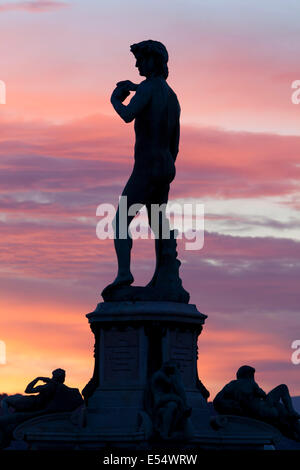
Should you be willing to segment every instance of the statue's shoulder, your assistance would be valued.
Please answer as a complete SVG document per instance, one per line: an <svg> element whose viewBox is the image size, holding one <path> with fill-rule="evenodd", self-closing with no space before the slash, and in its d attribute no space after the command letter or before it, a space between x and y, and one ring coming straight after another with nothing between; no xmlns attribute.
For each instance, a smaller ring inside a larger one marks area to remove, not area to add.
<svg viewBox="0 0 300 470"><path fill-rule="evenodd" d="M233 380L231 381L225 385L224 390L229 391L233 389L236 389L239 385L239 384L238 380Z"/></svg>
<svg viewBox="0 0 300 470"><path fill-rule="evenodd" d="M138 89L141 90L152 90L153 86L153 80L151 78L147 78L141 82L140 83L138 86Z"/></svg>

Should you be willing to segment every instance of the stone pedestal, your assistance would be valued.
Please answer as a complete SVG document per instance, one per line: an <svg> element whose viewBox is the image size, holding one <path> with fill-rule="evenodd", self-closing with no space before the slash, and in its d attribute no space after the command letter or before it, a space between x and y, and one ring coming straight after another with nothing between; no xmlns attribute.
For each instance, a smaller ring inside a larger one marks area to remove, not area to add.
<svg viewBox="0 0 300 470"><path fill-rule="evenodd" d="M175 442L179 451L205 449L260 449L272 447L276 439L277 431L267 424L250 419L233 416L211 417L208 406L198 389L197 360L197 340L203 326L206 316L199 312L195 305L164 301L112 301L99 303L95 311L87 315L90 325L95 337L95 363L93 376L83 391L87 405L73 413L65 413L51 414L29 420L17 427L14 433L15 439L26 441L31 449L80 449L85 450L111 447L116 448L154 450L158 448L166 451L169 445L175 445L168 441L158 442L152 440L152 425L150 417L145 411L145 393L149 379L167 360L174 359L178 363L186 394L188 405L193 409L188 420L188 433L185 438Z"/></svg>
<svg viewBox="0 0 300 470"><path fill-rule="evenodd" d="M191 419L192 427L208 426L209 412L206 403L197 387L197 341L206 317L197 310L196 306L173 302L124 301L122 302L104 302L99 304L94 312L87 315L95 338L95 363L94 376L83 391L88 403L87 410L87 426L95 429L129 435L135 433L142 424L145 390L152 374L159 369L165 361L172 359L177 360L185 388L188 403L193 409Z"/></svg>

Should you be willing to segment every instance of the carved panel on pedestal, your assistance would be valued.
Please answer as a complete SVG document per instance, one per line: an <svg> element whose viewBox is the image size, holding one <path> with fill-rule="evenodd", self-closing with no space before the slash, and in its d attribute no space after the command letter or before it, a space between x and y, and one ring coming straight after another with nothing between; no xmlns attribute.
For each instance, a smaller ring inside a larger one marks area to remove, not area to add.
<svg viewBox="0 0 300 470"><path fill-rule="evenodd" d="M178 362L183 382L184 382L185 386L194 386L195 380L195 367L196 363L195 356L196 354L194 342L194 333L191 331L181 331L176 329L170 331L169 344L170 349L169 354L170 359L174 359Z"/></svg>
<svg viewBox="0 0 300 470"><path fill-rule="evenodd" d="M103 364L104 370L103 377L105 385L112 384L116 384L121 385L137 383L139 379L139 331L136 329L129 329L123 330L111 329L103 331L103 349L104 359Z"/></svg>

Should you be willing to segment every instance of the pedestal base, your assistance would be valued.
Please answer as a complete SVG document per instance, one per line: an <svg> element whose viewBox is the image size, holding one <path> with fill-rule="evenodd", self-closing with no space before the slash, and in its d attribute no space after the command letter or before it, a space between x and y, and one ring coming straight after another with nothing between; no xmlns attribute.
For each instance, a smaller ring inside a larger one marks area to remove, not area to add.
<svg viewBox="0 0 300 470"><path fill-rule="evenodd" d="M227 421L222 428L214 431L211 426L196 433L191 439L184 441L172 441L152 442L143 428L130 433L114 430L106 431L88 426L84 427L74 423L70 413L59 413L32 419L18 426L14 432L14 439L21 441L26 441L30 450L86 450L117 449L155 451L167 453L170 448L174 451L174 445L178 453L183 451L216 450L257 450L272 449L281 438L277 430L264 423L250 419L233 416L226 417Z"/></svg>
<svg viewBox="0 0 300 470"><path fill-rule="evenodd" d="M141 302L104 302L99 304L94 312L87 315L92 330L95 336L95 364L93 377L83 391L86 402L79 419L74 414L66 413L55 414L33 419L20 425L15 431L15 438L26 440L33 449L100 449L106 446L133 449L155 449L159 446L165 449L172 445L171 441L158 441L153 434L153 424L145 406L145 395L150 377L167 361L173 358L178 364L184 386L188 404L192 409L184 438L177 442L178 451L186 449L260 449L273 444L276 433L273 428L263 423L239 417L222 417L220 425L211 426L211 418L208 406L200 391L197 370L197 341L206 318L194 305L172 302L145 301Z"/></svg>
<svg viewBox="0 0 300 470"><path fill-rule="evenodd" d="M189 305L173 302L131 302L106 302L98 304L95 311L87 315L95 336L95 367L94 376L84 391L87 402L87 424L104 430L115 429L124 430L128 433L136 432L141 419L141 412L145 412L144 399L145 391L151 377L166 361L173 359L178 363L185 389L188 403L193 409L190 423L198 428L200 423L208 425L209 413L206 403L197 387L198 378L197 371L197 340L206 317L196 309L196 305Z"/></svg>

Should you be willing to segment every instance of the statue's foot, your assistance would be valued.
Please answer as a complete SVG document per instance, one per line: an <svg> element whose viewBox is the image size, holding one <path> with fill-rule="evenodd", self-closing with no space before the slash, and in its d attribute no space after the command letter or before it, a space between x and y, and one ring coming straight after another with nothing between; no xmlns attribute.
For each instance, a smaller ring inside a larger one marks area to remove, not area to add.
<svg viewBox="0 0 300 470"><path fill-rule="evenodd" d="M123 273L119 273L114 281L105 288L103 292L107 291L114 288L122 286L127 286L131 285L134 281L134 279L130 271L129 272Z"/></svg>
<svg viewBox="0 0 300 470"><path fill-rule="evenodd" d="M151 280L145 287L150 288L154 287L156 280L157 276L155 274Z"/></svg>

